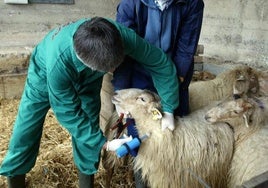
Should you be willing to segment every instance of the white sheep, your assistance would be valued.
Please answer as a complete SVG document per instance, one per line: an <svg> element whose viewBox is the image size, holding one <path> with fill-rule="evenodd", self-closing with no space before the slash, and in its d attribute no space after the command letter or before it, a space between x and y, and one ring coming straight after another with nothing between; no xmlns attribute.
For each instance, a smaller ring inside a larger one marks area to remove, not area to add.
<svg viewBox="0 0 268 188"><path fill-rule="evenodd" d="M235 100L225 101L220 103L215 107L211 109L206 113L205 118L208 122L214 123L219 122L226 122L230 123L235 130L235 133L236 132L241 129L241 125L245 125L244 127L248 128L259 127L262 125L267 123L268 115L267 117L268 111L268 97L261 97L257 98L255 97L253 98L240 98Z"/></svg>
<svg viewBox="0 0 268 188"><path fill-rule="evenodd" d="M190 106L192 111L204 106L208 105L211 101L220 99L225 98L234 94L238 94L240 95L246 93L253 93L257 95L259 86L265 94L264 86L268 83L267 73L263 72L260 72L248 66L244 65L242 66L238 66L232 70L226 71L216 77L213 81L199 82L190 85ZM109 187L114 167L120 166L130 160L132 160L128 158L119 160L115 155L110 152L104 152L102 158L103 165L107 172L106 181L106 187ZM108 122L107 126L105 128L105 135L109 137L115 133L109 130L111 123L113 123L119 118L115 113ZM131 178L132 172L130 171L127 176ZM202 92L198 92L200 88L202 88ZM207 93L211 91L213 93ZM206 88L204 91L204 86ZM259 85L258 80L260 83Z"/></svg>
<svg viewBox="0 0 268 188"><path fill-rule="evenodd" d="M160 103L159 97L155 94L146 90L134 89L127 89L117 91L112 100L116 107L118 113L124 113L125 116L135 118L136 126L140 136L147 134L151 135L140 146L138 154L134 159L134 169L137 170L141 169L143 178L148 181L149 185L154 188L157 187L161 188L166 187L172 188L183 187L226 187L227 183L227 175L233 152L233 145L234 141L232 129L226 123L221 123L220 126L212 126L203 119L204 114L202 110L197 111L186 117L177 121L175 130L172 132L168 130L162 131L160 119L154 117L159 117Z"/></svg>
<svg viewBox="0 0 268 188"><path fill-rule="evenodd" d="M230 170L229 174L229 178L228 187L233 188L240 186L244 182L249 180L263 173L268 171L268 126L267 119L268 98L239 99L225 102L224 102L213 108L208 111L205 117L207 121L214 123L221 122L226 122L230 124L234 129L235 137L235 148Z"/></svg>
<svg viewBox="0 0 268 188"><path fill-rule="evenodd" d="M237 97L268 97L268 70L264 71L251 68L249 68L246 75L244 72L238 71L237 71L235 83L234 81L233 85L233 95Z"/></svg>
<svg viewBox="0 0 268 188"><path fill-rule="evenodd" d="M219 101L232 96L234 94L242 93L249 90L253 90L252 86L257 89L259 84L255 85L249 83L258 83L258 71L246 65L239 65L232 69L223 72L216 76L216 78L208 81L204 81L192 82L189 87L189 94L190 108L192 112L198 109L208 105L213 101ZM246 79L251 79L250 82L240 82L236 80L241 80L242 76Z"/></svg>

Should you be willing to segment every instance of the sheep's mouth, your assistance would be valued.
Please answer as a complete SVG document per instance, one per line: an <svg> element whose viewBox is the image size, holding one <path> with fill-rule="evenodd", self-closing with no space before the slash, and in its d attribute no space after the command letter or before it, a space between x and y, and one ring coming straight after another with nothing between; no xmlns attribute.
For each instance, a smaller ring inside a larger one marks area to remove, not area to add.
<svg viewBox="0 0 268 188"><path fill-rule="evenodd" d="M207 115L204 116L206 117L204 117L207 122L211 123L215 123L216 122L211 116Z"/></svg>

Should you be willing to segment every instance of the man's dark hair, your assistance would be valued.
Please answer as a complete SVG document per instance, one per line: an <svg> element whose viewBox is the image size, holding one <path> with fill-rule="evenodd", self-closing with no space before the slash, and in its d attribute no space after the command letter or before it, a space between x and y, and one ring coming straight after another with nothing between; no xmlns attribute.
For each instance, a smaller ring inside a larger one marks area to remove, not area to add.
<svg viewBox="0 0 268 188"><path fill-rule="evenodd" d="M124 58L124 54L123 45L120 33L117 29L112 23L105 19L100 17L95 17L80 25L74 36L74 47L77 54L80 59L89 67L94 70L106 72L113 70L119 66L122 62Z"/></svg>

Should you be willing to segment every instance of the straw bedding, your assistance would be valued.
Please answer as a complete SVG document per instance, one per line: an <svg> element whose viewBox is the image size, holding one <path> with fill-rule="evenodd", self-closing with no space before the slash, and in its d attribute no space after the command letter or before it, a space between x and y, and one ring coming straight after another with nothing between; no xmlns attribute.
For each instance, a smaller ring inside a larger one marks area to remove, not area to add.
<svg viewBox="0 0 268 188"><path fill-rule="evenodd" d="M71 141L70 136L66 130L57 122L52 111L49 111L46 118L38 157L34 168L27 174L26 181L29 188L74 188L78 187L77 171L73 163ZM8 147L9 140L12 130L17 111L19 100L15 99L13 100L0 100L0 132L1 130L0 139L0 161L1 163ZM112 187L128 188L135 187L134 182L130 180L126 176L129 166L123 166L116 168L113 176L111 186ZM105 171L102 166L102 164L100 164L99 172L95 176L95 187L100 188L105 187ZM5 176L0 176L0 187L7 187Z"/></svg>

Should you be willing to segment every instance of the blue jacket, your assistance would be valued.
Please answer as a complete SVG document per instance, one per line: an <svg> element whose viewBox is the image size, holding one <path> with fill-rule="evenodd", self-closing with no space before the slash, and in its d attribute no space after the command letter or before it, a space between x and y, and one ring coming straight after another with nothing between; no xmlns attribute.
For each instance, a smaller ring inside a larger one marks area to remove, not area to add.
<svg viewBox="0 0 268 188"><path fill-rule="evenodd" d="M177 116L184 116L190 113L189 100L189 92L188 88L191 81L194 67L193 59L197 46L201 30L204 6L203 0L171 0L169 6L164 11L160 11L154 1L155 0L121 0L121 1L117 8L116 21L130 28L131 28L143 38L152 44L162 49L171 58L175 65L177 70L177 77L184 77L184 82L180 83L178 93L179 91L179 106L174 113ZM156 92L151 76L140 64L136 63L133 59L126 57L124 62L120 66L114 73L113 85L115 89L133 88L148 89Z"/></svg>
<svg viewBox="0 0 268 188"><path fill-rule="evenodd" d="M118 6L117 9L116 21L136 31L143 38L161 49L168 54L175 64L178 76L186 78L188 73L193 71L193 59L197 46L200 34L202 22L204 5L203 0L174 0L166 10L162 11L159 10L153 0L122 0ZM125 63L115 71L113 83L116 89L122 89L132 87L143 88L154 90L154 87L150 78L150 75L137 63L133 65L130 63ZM126 58L126 62L134 60Z"/></svg>

